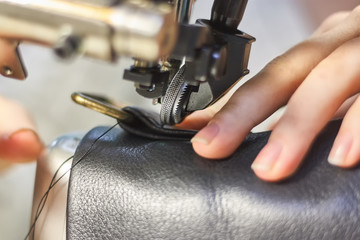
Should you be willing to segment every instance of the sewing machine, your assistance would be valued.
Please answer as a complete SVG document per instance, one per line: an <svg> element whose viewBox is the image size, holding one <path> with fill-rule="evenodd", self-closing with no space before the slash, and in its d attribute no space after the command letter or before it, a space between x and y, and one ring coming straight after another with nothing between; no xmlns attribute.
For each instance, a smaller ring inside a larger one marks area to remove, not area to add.
<svg viewBox="0 0 360 240"><path fill-rule="evenodd" d="M57 56L64 59L73 58L76 54L114 63L122 56L131 56L134 60L133 65L124 71L123 79L134 82L136 92L143 97L152 99L155 104L161 104L160 118L163 125L173 125L181 122L185 116L194 111L203 109L212 104L225 94L233 85L249 72L247 68L251 44L255 39L237 29L245 10L247 0L214 0L210 20L197 20L196 24L188 24L194 0L153 1L137 0L79 0L75 1L59 0L41 0L37 1L17 0L0 0L0 7L0 38L5 39L9 48L13 49L7 60L0 63L0 74L15 79L25 79L27 74L18 49L18 43L25 42L39 44L52 48ZM83 99L74 97L74 100L81 104Z"/></svg>
<svg viewBox="0 0 360 240"><path fill-rule="evenodd" d="M337 121L330 124L314 143L314 147L308 154L300 171L284 184L269 184L259 181L250 170L251 163L267 141L270 133L250 134L234 155L224 161L209 161L202 159L193 152L189 141L167 141L165 137L155 141L129 134L118 128L99 127L92 130L85 136L73 134L60 137L51 144L46 155L38 161L32 220L37 219L35 232L30 232L30 239L66 239L83 239L359 239L360 231L358 226L360 209L358 180L360 175L359 169L346 172L328 165L326 159L341 123ZM124 72L124 78L134 82L137 93L161 104L161 127L178 123L189 113L212 104L243 76L247 73L247 62L253 37L237 30L247 1L215 0L213 6L210 20L198 20L194 26L188 23L193 1L142 1L90 0L86 1L26 0L0 0L0 35L13 50L6 62L0 62L0 74L18 79L25 79L26 72L17 49L19 42L27 41L51 47L58 56L65 59L81 55L112 62L123 56L134 56L134 65ZM123 112L106 100L92 96L76 94L74 100L123 121ZM70 161L63 165L65 159L76 152L72 170L72 180L67 179ZM54 173L64 177L56 185L52 186ZM141 122L131 127L136 130L142 126ZM43 194L49 190L49 183L52 189L50 195ZM44 207L40 204L43 199L48 199Z"/></svg>
<svg viewBox="0 0 360 240"><path fill-rule="evenodd" d="M26 78L27 72L18 47L21 42L35 43L51 48L58 57L64 59L71 59L79 55L111 63L118 61L121 56L132 57L134 61L133 65L124 71L123 79L134 82L135 90L141 96L151 99L154 103L161 104L160 118L163 125L173 125L181 122L187 114L211 105L222 96L248 72L247 66L251 46L254 38L236 29L243 16L247 1L221 0L214 0L210 20L199 20L194 24L188 24L194 0L153 1L137 0L79 0L75 1L59 0L0 0L0 41L5 42L9 51L6 60L0 62L0 72L3 76L21 80ZM82 137L78 135L66 135L58 138L50 145L47 155L38 161L36 184L34 198L33 221L35 217L37 206L57 168L68 156L74 153ZM37 222L36 233L32 239L64 239L64 220L66 211L68 178L64 178L52 191L54 194L49 196L44 212ZM117 119L125 118L124 113L105 99L94 98L91 96L78 94L73 96L76 102L109 115ZM61 171L62 175L69 166L70 162Z"/></svg>

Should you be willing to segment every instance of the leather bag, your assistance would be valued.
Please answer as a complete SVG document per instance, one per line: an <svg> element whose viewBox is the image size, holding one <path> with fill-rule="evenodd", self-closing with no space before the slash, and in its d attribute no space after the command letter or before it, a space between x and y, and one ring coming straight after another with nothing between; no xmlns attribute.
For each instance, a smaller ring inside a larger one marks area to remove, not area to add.
<svg viewBox="0 0 360 240"><path fill-rule="evenodd" d="M336 121L329 124L314 143L304 162L296 174L287 180L280 183L269 183L259 180L250 169L251 163L267 141L270 132L251 133L240 147L230 158L219 161L206 160L195 154L190 143L186 138L166 140L160 138L156 140L131 134L118 127L113 129L98 140L99 136L106 131L107 127L98 127L89 132L83 139L75 154L69 187L67 217L67 240L88 239L267 239L360 239L360 184L360 169L344 170L328 165L327 157L341 122Z"/></svg>

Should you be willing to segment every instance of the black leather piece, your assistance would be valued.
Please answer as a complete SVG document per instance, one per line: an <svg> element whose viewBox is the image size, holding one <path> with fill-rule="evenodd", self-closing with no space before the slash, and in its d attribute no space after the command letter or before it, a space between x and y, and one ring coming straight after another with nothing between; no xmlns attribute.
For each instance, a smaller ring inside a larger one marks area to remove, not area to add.
<svg viewBox="0 0 360 240"><path fill-rule="evenodd" d="M128 112L132 115L132 121L122 121L118 120L119 125L125 130L135 135L152 139L161 140L189 140L196 134L196 130L185 130L177 129L171 126L162 126L160 119L159 114L141 109L133 107L126 107L121 110Z"/></svg>
<svg viewBox="0 0 360 240"><path fill-rule="evenodd" d="M90 153L72 170L69 191L67 221L67 240L86 239L276 239L360 239L360 198L360 169L344 170L329 165L326 159L341 122L337 121L330 124L316 141L298 172L289 180L277 184L264 182L256 178L249 167L257 154L267 141L270 133L251 134L231 158L221 161L213 161L202 159L194 153L190 143L185 141L152 141L129 134L118 128L114 129L96 143ZM77 151L74 162L78 161L93 143L107 128L101 127L93 130L84 138Z"/></svg>

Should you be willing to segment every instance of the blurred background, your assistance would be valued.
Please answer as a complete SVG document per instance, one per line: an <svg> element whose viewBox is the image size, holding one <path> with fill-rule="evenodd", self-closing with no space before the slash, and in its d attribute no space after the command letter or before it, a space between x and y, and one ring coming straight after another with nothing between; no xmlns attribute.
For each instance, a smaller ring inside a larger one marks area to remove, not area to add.
<svg viewBox="0 0 360 240"><path fill-rule="evenodd" d="M0 94L22 103L31 113L37 124L40 136L47 145L57 137L70 132L81 131L85 132L98 125L113 125L115 120L74 104L70 98L71 92L80 91L103 94L130 105L145 106L156 109L149 99L145 99L136 94L132 83L122 80L123 69L131 64L130 59L120 59L117 64L112 64L81 58L66 62L58 60L50 50L37 46L23 44L21 49L25 64L29 73L28 79L23 82L4 78L0 76ZM251 72L243 81L247 80L256 73L268 62L295 44L307 38L321 21L331 13L341 10L351 10L358 4L358 0L249 0L244 17L239 29L255 37L257 40L253 45L250 57L249 68ZM9 168L0 171L0 239L9 240L23 239L29 227L36 163L21 165L14 165ZM209 18L212 0L197 0L194 8L192 17L193 21L198 18ZM2 115L0 110L0 117L7 117ZM263 130L260 126L257 130Z"/></svg>

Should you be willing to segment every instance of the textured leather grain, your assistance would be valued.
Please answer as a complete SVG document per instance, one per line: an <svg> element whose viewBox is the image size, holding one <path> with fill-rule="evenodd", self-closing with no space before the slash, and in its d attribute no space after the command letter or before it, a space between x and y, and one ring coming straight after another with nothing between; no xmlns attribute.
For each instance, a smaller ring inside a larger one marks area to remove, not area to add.
<svg viewBox="0 0 360 240"><path fill-rule="evenodd" d="M86 155L80 163L72 170L69 191L67 219L67 240L88 239L279 239L360 239L360 184L360 169L344 170L329 165L326 159L341 122L337 121L330 124L316 141L299 170L292 178L281 183L267 183L257 179L250 168L252 162L269 137L269 133L250 134L235 154L228 159L220 161L209 161L196 155L188 141L151 140L135 136L125 132L119 128L115 128L95 143L89 153L85 154L98 136L107 129L103 127L95 128L84 138L76 153L74 164Z"/></svg>

